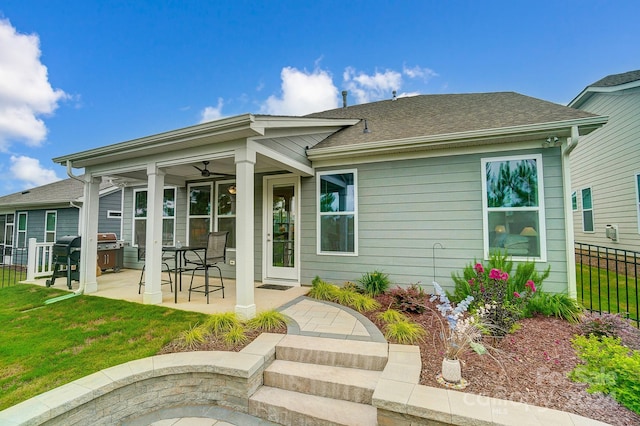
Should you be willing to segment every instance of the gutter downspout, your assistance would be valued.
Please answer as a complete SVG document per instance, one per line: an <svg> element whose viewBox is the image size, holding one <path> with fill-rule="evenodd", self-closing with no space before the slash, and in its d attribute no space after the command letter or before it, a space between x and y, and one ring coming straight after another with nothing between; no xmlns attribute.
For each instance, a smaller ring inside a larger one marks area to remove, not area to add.
<svg viewBox="0 0 640 426"><path fill-rule="evenodd" d="M563 186L564 192L565 229L567 276L567 289L569 297L577 300L576 275L574 233L571 180L570 169L570 153L577 147L579 140L579 131L578 126L571 126L571 137L567 139L566 144L563 144L561 150L562 156L561 160L562 164Z"/></svg>

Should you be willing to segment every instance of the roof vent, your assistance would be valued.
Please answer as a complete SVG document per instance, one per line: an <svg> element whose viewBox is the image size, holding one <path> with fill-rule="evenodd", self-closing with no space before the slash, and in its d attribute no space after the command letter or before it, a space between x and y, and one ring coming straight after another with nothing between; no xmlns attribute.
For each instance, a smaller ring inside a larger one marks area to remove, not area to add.
<svg viewBox="0 0 640 426"><path fill-rule="evenodd" d="M368 127L368 123L366 119L364 121L364 126L363 133L370 133L370 131Z"/></svg>
<svg viewBox="0 0 640 426"><path fill-rule="evenodd" d="M30 190L24 190L26 191L22 191L21 194L21 195L25 195L30 193Z"/></svg>
<svg viewBox="0 0 640 426"><path fill-rule="evenodd" d="M396 90L393 90L392 93L392 101L398 100L397 99L397 94Z"/></svg>
<svg viewBox="0 0 640 426"><path fill-rule="evenodd" d="M347 96L348 92L345 90L344 90L340 93L342 94L343 102L343 108L346 108L347 106Z"/></svg>

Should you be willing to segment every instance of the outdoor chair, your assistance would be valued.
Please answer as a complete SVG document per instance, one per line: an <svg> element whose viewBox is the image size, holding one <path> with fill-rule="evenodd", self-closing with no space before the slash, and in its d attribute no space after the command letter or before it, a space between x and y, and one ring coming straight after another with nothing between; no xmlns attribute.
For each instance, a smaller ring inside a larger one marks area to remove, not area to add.
<svg viewBox="0 0 640 426"><path fill-rule="evenodd" d="M146 265L146 236L143 234L137 234L138 248L137 255L138 261L143 261L145 262L142 269L139 282L139 295L141 292L141 288L144 284L144 276ZM165 267L168 274L168 280L162 280L161 283L162 285L166 284L170 284L170 290L173 291L172 284L171 274L172 270L167 262L174 257L165 257L163 252L162 262Z"/></svg>
<svg viewBox="0 0 640 426"><path fill-rule="evenodd" d="M226 260L226 252L227 242L229 231L222 232L210 232L208 236L206 248L205 252L199 251L192 251L188 257L185 252L185 266L193 266L191 280L189 288L189 300L190 302L191 292L197 292L204 293L207 298L207 305L209 302L209 293L220 290L222 293L222 298L224 298L224 284L220 264L224 264ZM209 281L209 268L214 268L219 271L220 285L211 285ZM204 285L193 286L194 273L199 270L204 271Z"/></svg>

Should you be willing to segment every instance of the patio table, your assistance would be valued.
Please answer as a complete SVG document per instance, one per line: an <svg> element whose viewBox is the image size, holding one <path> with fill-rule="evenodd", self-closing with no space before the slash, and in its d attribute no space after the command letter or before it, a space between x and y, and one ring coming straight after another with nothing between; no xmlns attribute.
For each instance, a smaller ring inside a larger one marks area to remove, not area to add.
<svg viewBox="0 0 640 426"><path fill-rule="evenodd" d="M174 254L174 280L175 284L174 297L174 303L177 303L177 299L178 285L181 292L182 284L182 273L186 266L185 253L189 251L204 251L204 258L206 258L206 246L183 246L179 247L175 246L163 246L163 252Z"/></svg>

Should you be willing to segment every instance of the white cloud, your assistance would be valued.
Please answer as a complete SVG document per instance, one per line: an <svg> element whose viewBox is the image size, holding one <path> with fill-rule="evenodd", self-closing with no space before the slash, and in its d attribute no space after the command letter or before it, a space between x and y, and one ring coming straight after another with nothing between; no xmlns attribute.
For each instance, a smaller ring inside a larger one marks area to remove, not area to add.
<svg viewBox="0 0 640 426"><path fill-rule="evenodd" d="M271 95L261 107L261 112L274 115L304 115L309 113L331 109L338 107L338 89L333 83L331 75L326 71L317 68L312 72L302 71L292 67L286 67L281 70L282 90L282 97Z"/></svg>
<svg viewBox="0 0 640 426"><path fill-rule="evenodd" d="M46 136L47 130L43 121L39 116L52 114L58 106L58 102L69 97L61 90L52 88L48 80L48 70L40 61L41 54L38 35L19 34L7 19L0 19L0 151L6 151L11 141L15 140L22 141L30 146L39 146Z"/></svg>
<svg viewBox="0 0 640 426"><path fill-rule="evenodd" d="M200 123L203 123L219 119L223 117L222 113L222 109L224 104L223 98L218 98L217 106L213 107L214 106L209 106L205 107L201 114L201 118Z"/></svg>
<svg viewBox="0 0 640 426"><path fill-rule="evenodd" d="M343 74L344 85L351 95L355 95L356 103L366 103L382 99L390 99L392 95L392 90L399 90L402 85L402 74L396 71L390 70L383 72L376 71L373 75L369 75L362 72L357 72L353 67L347 67Z"/></svg>
<svg viewBox="0 0 640 426"><path fill-rule="evenodd" d="M405 65L403 67L403 74L411 78L420 78L427 82L432 78L439 76L436 72L428 68L424 68L419 66L409 67Z"/></svg>
<svg viewBox="0 0 640 426"><path fill-rule="evenodd" d="M13 178L21 181L25 183L25 187L32 187L39 186L56 181L60 180L53 170L44 168L38 159L25 156L11 156L10 159L11 163L10 170L13 174Z"/></svg>

